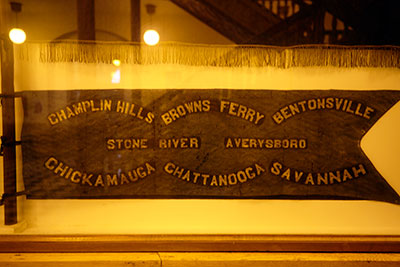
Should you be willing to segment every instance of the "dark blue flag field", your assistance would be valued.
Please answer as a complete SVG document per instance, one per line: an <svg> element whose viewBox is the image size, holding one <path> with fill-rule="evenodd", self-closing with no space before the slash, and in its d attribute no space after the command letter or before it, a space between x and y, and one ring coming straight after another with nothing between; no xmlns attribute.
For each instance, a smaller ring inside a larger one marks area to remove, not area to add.
<svg viewBox="0 0 400 267"><path fill-rule="evenodd" d="M22 136L23 168L24 185L30 199L98 198L209 198L300 199L351 199L374 200L400 204L400 198L377 170L360 148L361 139L383 114L400 100L400 92L383 90L376 91L316 90L225 90L221 89L197 90L114 90L23 91L24 120Z"/></svg>

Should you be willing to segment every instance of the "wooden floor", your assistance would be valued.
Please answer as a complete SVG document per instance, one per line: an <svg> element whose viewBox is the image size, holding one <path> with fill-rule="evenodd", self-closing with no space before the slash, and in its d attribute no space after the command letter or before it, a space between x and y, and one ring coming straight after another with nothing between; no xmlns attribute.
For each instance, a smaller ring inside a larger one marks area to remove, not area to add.
<svg viewBox="0 0 400 267"><path fill-rule="evenodd" d="M302 267L315 267L319 266L328 267L351 267L360 266L377 267L386 266L390 267L400 266L400 253L242 253L238 252L232 253L186 253L183 252L179 253L0 253L0 266L14 267L81 266L93 266L97 267L110 266L116 267L123 266L138 266L148 267L152 266L173 267L200 267L227 266L231 267L242 266L252 266L275 267L279 266Z"/></svg>

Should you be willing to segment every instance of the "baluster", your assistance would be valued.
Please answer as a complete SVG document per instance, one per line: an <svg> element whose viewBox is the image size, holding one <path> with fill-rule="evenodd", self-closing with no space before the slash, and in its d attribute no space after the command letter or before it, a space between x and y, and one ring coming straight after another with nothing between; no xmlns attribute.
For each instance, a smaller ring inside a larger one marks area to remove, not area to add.
<svg viewBox="0 0 400 267"><path fill-rule="evenodd" d="M278 16L282 18L281 9L281 1L279 0L277 0L277 12Z"/></svg>
<svg viewBox="0 0 400 267"><path fill-rule="evenodd" d="M347 42L349 35L349 27L345 22L344 24L344 28L343 37L342 39L346 42Z"/></svg>
<svg viewBox="0 0 400 267"><path fill-rule="evenodd" d="M288 0L285 0L284 3L284 14L285 20L288 16L288 11L289 9Z"/></svg>
<svg viewBox="0 0 400 267"><path fill-rule="evenodd" d="M325 12L321 10L322 11L318 11L316 17L314 27L314 34L315 32L314 41L317 43L323 43L324 41L324 24Z"/></svg>
<svg viewBox="0 0 400 267"><path fill-rule="evenodd" d="M293 0L292 2L292 14L296 13L298 10L298 6Z"/></svg>
<svg viewBox="0 0 400 267"><path fill-rule="evenodd" d="M332 25L331 23L332 29L331 34L330 43L336 43L337 41L337 21L336 17L333 17L332 20Z"/></svg>

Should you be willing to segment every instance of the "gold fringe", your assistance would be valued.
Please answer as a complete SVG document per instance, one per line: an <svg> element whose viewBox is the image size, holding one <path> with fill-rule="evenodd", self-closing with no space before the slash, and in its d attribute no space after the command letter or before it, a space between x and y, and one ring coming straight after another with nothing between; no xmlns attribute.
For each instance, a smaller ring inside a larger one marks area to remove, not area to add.
<svg viewBox="0 0 400 267"><path fill-rule="evenodd" d="M39 61L48 63L53 62L103 63L111 63L113 59L118 59L124 64L176 64L196 66L233 67L268 67L289 68L294 67L327 66L351 68L358 67L389 68L400 68L400 47L392 46L351 46L317 45L305 45L289 47L279 47L248 45L208 45L173 43L163 43L153 47L142 45L137 43L93 42L61 41L59 42L35 43L26 43L17 47L16 55L19 59L30 61L36 51Z"/></svg>

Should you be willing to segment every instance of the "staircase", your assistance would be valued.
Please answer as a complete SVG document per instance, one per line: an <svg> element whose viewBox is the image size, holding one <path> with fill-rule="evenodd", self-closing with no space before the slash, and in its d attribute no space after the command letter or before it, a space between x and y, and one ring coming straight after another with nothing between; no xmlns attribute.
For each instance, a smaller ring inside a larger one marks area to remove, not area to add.
<svg viewBox="0 0 400 267"><path fill-rule="evenodd" d="M376 44L385 40L374 40L375 36L371 36L370 28L379 26L379 30L375 30L375 35L382 34L390 37L392 41L399 42L400 36L387 28L394 25L380 25L382 18L377 14L384 9L396 18L399 16L390 13L390 9L397 10L400 1L376 0L232 0L228 1L222 0L170 0L174 3L188 12L232 41L239 44L254 44L277 45L285 46L303 44ZM375 8L377 13L371 13Z"/></svg>

